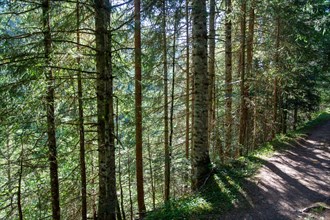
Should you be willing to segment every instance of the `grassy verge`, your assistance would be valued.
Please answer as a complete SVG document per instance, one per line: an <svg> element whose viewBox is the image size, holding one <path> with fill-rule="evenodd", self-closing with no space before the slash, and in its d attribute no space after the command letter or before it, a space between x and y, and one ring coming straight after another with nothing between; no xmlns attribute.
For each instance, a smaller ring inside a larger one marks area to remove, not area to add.
<svg viewBox="0 0 330 220"><path fill-rule="evenodd" d="M149 220L155 219L159 220L182 219L212 219L213 215L215 220L220 215L235 207L244 207L248 203L248 199L244 187L246 183L246 179L256 173L263 163L264 159L263 158L271 155L274 151L275 147L272 143L268 143L268 144L257 150L252 154L248 156L240 158L227 165L223 165L215 167L207 182L203 187L200 192L186 196L186 197L178 199L174 199L164 205L153 211L148 213L146 219Z"/></svg>
<svg viewBox="0 0 330 220"><path fill-rule="evenodd" d="M174 199L162 206L151 212L149 212L146 218L147 220L156 219L160 220L181 219L219 219L219 216L227 212L235 207L243 208L248 207L250 202L247 193L244 188L248 184L254 184L247 178L254 175L261 166L265 162L265 158L269 157L274 154L275 151L285 149L289 144L293 140L299 136L325 121L330 120L330 111L328 110L317 115L315 119L302 126L298 131L292 132L288 135L279 135L271 142L267 143L249 155L238 159L227 165L220 165L215 167L207 182L203 187L199 193L189 195L179 199Z"/></svg>
<svg viewBox="0 0 330 220"><path fill-rule="evenodd" d="M310 121L305 124L300 128L298 129L297 133L301 134L302 133L306 133L310 130L319 125L321 125L325 122L330 120L330 108L329 108L324 111L320 112L315 115L313 120Z"/></svg>

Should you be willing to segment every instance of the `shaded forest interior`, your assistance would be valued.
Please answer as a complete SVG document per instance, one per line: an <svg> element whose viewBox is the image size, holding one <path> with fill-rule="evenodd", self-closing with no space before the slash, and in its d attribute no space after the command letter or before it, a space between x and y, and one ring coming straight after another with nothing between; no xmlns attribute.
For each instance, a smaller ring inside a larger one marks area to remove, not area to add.
<svg viewBox="0 0 330 220"><path fill-rule="evenodd" d="M330 84L330 0L299 1L273 0L260 1L254 0L93 0L36 0L0 0L0 219L91 219L98 220L147 218L152 219L174 219L201 213L213 213L212 207L218 207L217 212L224 213L244 199L245 177L252 175L260 165L268 163L254 155L269 151L287 140L285 135L299 130L319 112L329 111L320 117L329 120ZM166 213L168 206L173 212Z"/></svg>

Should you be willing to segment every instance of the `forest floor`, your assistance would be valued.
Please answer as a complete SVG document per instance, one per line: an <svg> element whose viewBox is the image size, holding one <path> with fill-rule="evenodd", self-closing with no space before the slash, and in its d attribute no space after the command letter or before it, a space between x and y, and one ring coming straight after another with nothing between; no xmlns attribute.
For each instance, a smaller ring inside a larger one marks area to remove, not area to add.
<svg viewBox="0 0 330 220"><path fill-rule="evenodd" d="M330 109L321 113L313 120L302 126L298 131L292 132L287 135L278 135L273 141L266 143L246 156L237 159L226 165L218 163L199 192L190 194L181 198L173 199L147 214L147 220L167 220L171 219L190 220L312 220L330 220Z"/></svg>
<svg viewBox="0 0 330 220"><path fill-rule="evenodd" d="M245 205L233 209L226 214L221 216L203 216L207 219L250 220L273 220L318 219L330 220L330 120L315 127L304 136L299 138L292 142L287 143L288 147L269 158L263 160L261 169L252 177L247 179L243 186L245 193Z"/></svg>

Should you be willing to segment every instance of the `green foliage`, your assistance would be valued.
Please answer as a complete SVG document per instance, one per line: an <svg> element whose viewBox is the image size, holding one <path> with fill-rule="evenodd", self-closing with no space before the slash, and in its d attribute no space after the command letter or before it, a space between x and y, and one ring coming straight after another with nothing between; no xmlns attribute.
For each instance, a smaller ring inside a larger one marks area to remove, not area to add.
<svg viewBox="0 0 330 220"><path fill-rule="evenodd" d="M261 166L264 164L266 158L271 157L275 152L287 149L296 138L302 135L301 131L306 131L317 125L330 120L330 108L328 110L321 112L316 115L315 119L307 123L300 129L287 135L280 134L272 141L265 144L247 156L241 157L227 165L220 164L215 167L207 180L207 181L200 191L198 193L189 195L179 199L175 199L170 201L164 205L157 208L153 211L148 213L146 218L147 220L158 219L162 220L173 219L213 219L217 219L226 212L235 207L243 208L249 205L244 187L249 182L249 178L253 177Z"/></svg>
<svg viewBox="0 0 330 220"><path fill-rule="evenodd" d="M296 133L297 134L303 134L308 133L308 131L314 128L314 127L324 123L330 120L330 108L328 108L323 111L316 113L313 120L309 121L306 123L300 128L298 130Z"/></svg>
<svg viewBox="0 0 330 220"><path fill-rule="evenodd" d="M246 201L244 187L243 187L246 182L246 178L252 176L262 164L262 160L258 157L269 155L270 147L268 146L261 148L252 155L246 157L242 157L228 165L220 165L213 169L205 184L199 192L195 194L188 195L182 198L170 201L164 205L155 209L154 211L148 213L146 219L199 219L208 218L211 216L218 216L237 206L246 205Z"/></svg>
<svg viewBox="0 0 330 220"><path fill-rule="evenodd" d="M212 209L210 204L201 197L199 196L190 196L188 197L170 201L162 207L155 210L147 214L146 220L151 219L149 220L156 219L164 220L167 219L190 219L191 216L196 215L203 213L207 213Z"/></svg>
<svg viewBox="0 0 330 220"><path fill-rule="evenodd" d="M329 109L321 114L318 118L289 136L279 135L273 140L248 156L242 157L226 166L219 164L200 192L195 195L189 194L190 161L184 156L185 104L185 64L186 60L185 29L185 1L166 0L169 83L175 74L174 126L171 173L171 195L173 199L163 207L163 176L164 154L163 150L164 136L163 122L164 112L162 39L161 29L161 1L143 1L142 25L143 71L143 124L145 196L147 209L152 211L152 182L155 188L156 210L148 213L147 219L199 219L208 214L219 215L244 201L244 186L247 177L251 177L263 162L261 158L269 156L280 146L284 147L297 135L330 118ZM41 4L36 1L1 1L0 6L0 192L0 219L16 219L18 215L16 197L21 161L22 165L22 205L25 219L47 219L51 212L48 161L45 109L45 99L46 89ZM269 134L273 124L271 120L272 109L273 81L276 76L281 80L281 108L289 113L297 106L301 126L311 112L329 104L330 61L329 0L306 1L266 0L256 2L256 16L253 74L249 78L251 99L248 105L256 107L256 143L263 143L270 140ZM89 214L91 215L97 203L98 189L98 170L96 120L96 93L94 11L91 1L82 0L80 6L81 45L78 50L76 43L76 2L51 1L51 26L53 41L52 63L55 79L55 113L59 168L61 210L63 219L78 219L80 210L79 141L77 100L77 69L82 70L83 95L85 119L85 134ZM116 150L117 176L122 175L124 213L136 212L134 141L135 125L133 37L134 26L132 20L133 0L113 8L111 18L114 84L115 99L118 104L117 121L118 132ZM224 107L224 64L222 15L220 11L217 22L216 81L217 98L215 130L218 140L211 141L212 158L218 158L225 130L223 123ZM238 132L236 128L239 108L240 91L236 63L233 67L233 116L233 147L237 144ZM237 20L241 14L239 1L233 1L233 30L237 30ZM281 21L280 48L275 48L276 24L277 18ZM233 32L233 51L239 51L238 33ZM175 17L178 19L178 32L173 34ZM174 35L177 39L176 51L172 51ZM274 57L279 53L279 63L274 63ZM233 63L239 61L234 52ZM80 57L80 67L76 58ZM293 121L289 114L289 124ZM146 150L150 147L150 157ZM172 64L173 53L175 58Z"/></svg>

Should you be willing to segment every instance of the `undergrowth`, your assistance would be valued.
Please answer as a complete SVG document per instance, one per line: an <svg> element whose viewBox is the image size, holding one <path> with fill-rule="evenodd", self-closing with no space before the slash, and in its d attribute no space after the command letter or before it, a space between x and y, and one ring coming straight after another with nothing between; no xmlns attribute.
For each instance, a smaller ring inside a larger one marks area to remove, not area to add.
<svg viewBox="0 0 330 220"><path fill-rule="evenodd" d="M177 199L173 199L160 207L152 211L147 213L146 220L151 220L155 219L159 220L182 219L213 219L211 218L218 219L220 215L225 213L235 207L249 207L249 200L246 192L244 188L247 184L254 184L248 177L252 177L265 161L265 159L273 155L276 151L286 149L294 139L300 136L316 126L330 119L330 109L327 110L316 115L315 119L307 123L296 131L291 132L287 135L280 134L272 141L265 144L247 156L241 157L229 164L223 165L218 165L214 167L212 173L206 183L198 193L193 194Z"/></svg>
<svg viewBox="0 0 330 220"><path fill-rule="evenodd" d="M321 125L325 122L330 120L330 108L328 108L323 111L318 113L314 116L314 119L301 126L297 131L296 133L301 134L305 133L312 129L316 126Z"/></svg>

